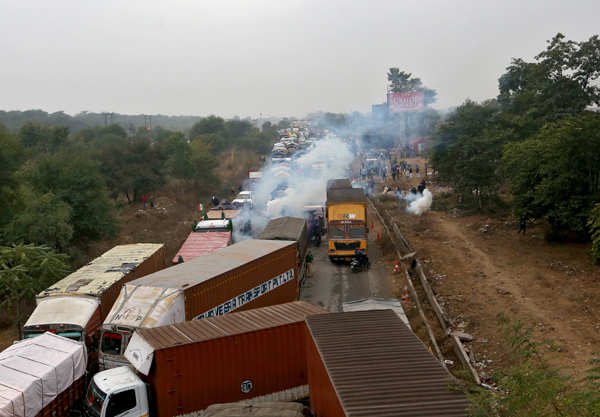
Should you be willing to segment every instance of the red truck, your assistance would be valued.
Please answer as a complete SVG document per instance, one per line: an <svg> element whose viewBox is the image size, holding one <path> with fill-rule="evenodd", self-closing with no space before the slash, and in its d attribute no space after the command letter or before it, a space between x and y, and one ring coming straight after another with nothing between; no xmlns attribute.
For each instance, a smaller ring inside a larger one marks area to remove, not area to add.
<svg viewBox="0 0 600 417"><path fill-rule="evenodd" d="M232 233L229 220L204 220L196 224L194 228L172 260L172 264L176 264L189 261L199 256L208 254L218 249L226 247L232 244Z"/></svg>

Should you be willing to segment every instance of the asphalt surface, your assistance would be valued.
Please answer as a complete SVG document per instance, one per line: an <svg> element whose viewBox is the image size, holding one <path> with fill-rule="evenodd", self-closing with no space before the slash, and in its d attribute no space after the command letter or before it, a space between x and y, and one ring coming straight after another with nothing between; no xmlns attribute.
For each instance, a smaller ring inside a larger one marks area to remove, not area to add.
<svg viewBox="0 0 600 417"><path fill-rule="evenodd" d="M370 297L393 298L393 288L389 278L389 268L381 260L381 252L376 241L376 233L369 233L369 237L367 253L371 263L371 268L366 271L355 273L350 270L349 263L332 263L327 257L327 235L323 237L320 247L316 247L312 242L309 247L309 251L313 254L314 258L311 277L307 277L300 292L300 299L322 306L331 312L342 311L342 303Z"/></svg>

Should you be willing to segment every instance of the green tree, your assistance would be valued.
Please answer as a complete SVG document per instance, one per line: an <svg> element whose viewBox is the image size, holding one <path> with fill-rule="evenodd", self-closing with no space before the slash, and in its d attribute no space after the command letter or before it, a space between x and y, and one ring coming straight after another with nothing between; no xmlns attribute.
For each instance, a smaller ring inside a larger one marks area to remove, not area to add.
<svg viewBox="0 0 600 417"><path fill-rule="evenodd" d="M448 118L441 123L433 136L433 147L431 153L431 164L438 172L438 176L441 181L452 186L465 202L473 201L481 209L485 203L493 201L502 179L499 173L502 146L505 139L496 126L497 108L495 101L490 101L480 104L471 101L467 101L459 107Z"/></svg>
<svg viewBox="0 0 600 417"><path fill-rule="evenodd" d="M211 134L220 133L225 130L225 122L222 118L212 115L195 123L192 127L190 131L190 137L193 139L201 135L206 134Z"/></svg>
<svg viewBox="0 0 600 417"><path fill-rule="evenodd" d="M516 213L519 217L547 219L552 228L552 236L558 238L571 231L586 235L588 219L594 204L600 201L600 154L595 150L600 149L600 115L593 112L584 112L547 125L536 135L521 142L516 142L506 145L503 160L504 170L510 181Z"/></svg>
<svg viewBox="0 0 600 417"><path fill-rule="evenodd" d="M45 246L39 246L19 244L18 245L0 247L0 308L15 311L15 324L21 329L22 313L22 307L24 303L33 303L36 294L65 276L69 271L66 255L60 254Z"/></svg>
<svg viewBox="0 0 600 417"><path fill-rule="evenodd" d="M587 225L588 225L590 233L592 240L592 255L595 262L600 264L600 203L595 205L590 214Z"/></svg>
<svg viewBox="0 0 600 417"><path fill-rule="evenodd" d="M19 137L10 133L4 126L0 124L0 227L10 221L15 210L17 180L15 173L23 161L24 157L23 150Z"/></svg>
<svg viewBox="0 0 600 417"><path fill-rule="evenodd" d="M111 197L116 198L121 194L125 196L129 203L139 200L142 194L152 193L164 185L163 165L164 161L160 154L160 147L152 146L149 140L144 138L132 139L121 138L117 143L112 143L99 148L95 157L100 163L101 170L106 180Z"/></svg>
<svg viewBox="0 0 600 417"><path fill-rule="evenodd" d="M49 152L53 152L59 149L67 143L69 132L68 127L62 126L53 126L43 125L39 123L30 122L25 124L19 129L19 133L22 143L25 147L36 148L42 151Z"/></svg>
<svg viewBox="0 0 600 417"><path fill-rule="evenodd" d="M92 240L110 236L116 231L116 221L112 213L113 209L104 180L100 170L100 164L94 161L84 154L67 152L63 152L41 156L23 172L23 177L34 189L39 194L51 193L69 205L72 209L71 219L74 233L73 238L77 241Z"/></svg>
<svg viewBox="0 0 600 417"><path fill-rule="evenodd" d="M208 184L214 184L219 181L213 172L217 165L217 160L211 151L211 147L202 141L200 140L195 140L190 144L191 162L194 169L194 180L199 184L207 185Z"/></svg>
<svg viewBox="0 0 600 417"><path fill-rule="evenodd" d="M424 91L425 105L435 102L437 93L435 90L424 87L420 78L413 77L412 74L404 71L400 71L398 67L393 67L388 70L387 76L390 90L397 93L404 92Z"/></svg>
<svg viewBox="0 0 600 417"><path fill-rule="evenodd" d="M39 245L46 245L65 252L73 236L73 228L71 224L72 208L51 192L42 195L38 195L28 187L23 186L20 191L19 196L24 205L16 214L6 229L7 240L11 242L18 242L31 243Z"/></svg>
<svg viewBox="0 0 600 417"><path fill-rule="evenodd" d="M600 74L600 40L597 34L586 41L578 42L566 40L564 34L558 33L548 44L547 48L535 57L536 62L527 62L522 59L514 59L504 75L500 76L498 100L504 111L510 114L522 138L528 137L535 133L546 123L583 111L588 105L600 103L600 88L597 84Z"/></svg>

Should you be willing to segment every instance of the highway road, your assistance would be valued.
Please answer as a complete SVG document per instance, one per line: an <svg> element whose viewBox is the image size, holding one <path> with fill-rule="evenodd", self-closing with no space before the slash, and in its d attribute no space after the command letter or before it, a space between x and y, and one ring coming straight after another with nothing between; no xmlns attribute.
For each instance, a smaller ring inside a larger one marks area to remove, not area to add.
<svg viewBox="0 0 600 417"><path fill-rule="evenodd" d="M371 262L371 268L367 271L356 273L351 271L348 263L332 263L327 257L327 235L323 237L322 244L317 248L312 242L308 249L314 256L312 276L306 279L300 293L300 299L322 306L331 312L342 311L342 303L370 297L393 298L394 289L389 279L390 266L383 263L380 249L376 241L376 233L370 232L368 240L368 255ZM368 216L372 219L376 216L369 211Z"/></svg>

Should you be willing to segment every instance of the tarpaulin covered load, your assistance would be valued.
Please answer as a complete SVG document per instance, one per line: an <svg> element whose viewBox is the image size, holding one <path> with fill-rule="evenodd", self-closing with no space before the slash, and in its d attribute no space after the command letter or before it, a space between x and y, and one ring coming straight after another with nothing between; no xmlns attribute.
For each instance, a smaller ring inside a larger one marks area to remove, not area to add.
<svg viewBox="0 0 600 417"><path fill-rule="evenodd" d="M87 362L87 355L85 346L81 343L48 332L35 338L22 341L9 347L0 354L0 417L10 416L27 417L35 416L63 392L67 390L85 374Z"/></svg>

